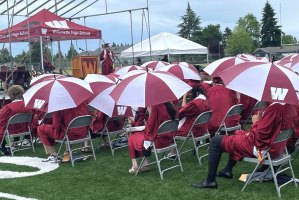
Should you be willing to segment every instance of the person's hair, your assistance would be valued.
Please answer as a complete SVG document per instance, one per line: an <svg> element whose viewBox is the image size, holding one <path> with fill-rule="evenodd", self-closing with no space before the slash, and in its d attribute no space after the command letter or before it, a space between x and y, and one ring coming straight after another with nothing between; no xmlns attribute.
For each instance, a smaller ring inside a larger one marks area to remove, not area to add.
<svg viewBox="0 0 299 200"><path fill-rule="evenodd" d="M195 87L197 88L193 88L192 91L192 98L194 99L201 94L205 96L206 96L206 95L205 91L201 88L199 87Z"/></svg>
<svg viewBox="0 0 299 200"><path fill-rule="evenodd" d="M171 120L175 120L176 118L177 111L176 110L171 102L167 102L163 104L167 107L168 112L171 117Z"/></svg>
<svg viewBox="0 0 299 200"><path fill-rule="evenodd" d="M22 99L22 97L24 93L24 88L23 90L22 86L18 85L14 85L10 87L7 92L8 95L12 101L18 99Z"/></svg>

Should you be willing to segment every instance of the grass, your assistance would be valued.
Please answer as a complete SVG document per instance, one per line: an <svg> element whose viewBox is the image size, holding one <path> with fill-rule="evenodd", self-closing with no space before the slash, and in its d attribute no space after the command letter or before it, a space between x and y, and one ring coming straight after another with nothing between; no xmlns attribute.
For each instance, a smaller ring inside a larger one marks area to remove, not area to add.
<svg viewBox="0 0 299 200"><path fill-rule="evenodd" d="M199 166L196 158L188 153L181 157L184 169L183 174L178 168L165 172L163 182L160 178L156 167L152 167L150 171L142 173L136 177L128 173L131 163L126 149L120 149L115 152L115 156L112 156L110 150L96 150L97 160L89 159L82 162L76 162L73 168L70 163L64 164L60 164L60 167L54 171L41 175L29 177L10 179L0 179L0 183L1 187L0 192L15 194L20 196L41 199L107 199L115 200L119 199L124 200L161 199L165 200L182 199L211 199L215 200L232 199L253 199L257 200L272 199L278 199L274 185L272 182L250 184L245 192L241 192L244 183L238 180L240 174L249 172L253 170L254 165L243 162L241 162L234 168L234 180L229 180L218 178L217 180L219 187L216 191L207 189L200 190L191 188L189 184L205 178L207 173L207 158L204 158L202 166ZM299 195L299 190L291 184L282 189L282 198L293 200ZM36 147L37 151L35 155L29 150L18 152L14 156L32 156L45 157L44 150L39 143ZM32 171L31 167L16 166L0 163L0 170L13 170ZM224 166L228 155L224 153L220 165L220 169ZM298 159L294 163L295 174L298 176ZM98 140L93 143L97 144Z"/></svg>

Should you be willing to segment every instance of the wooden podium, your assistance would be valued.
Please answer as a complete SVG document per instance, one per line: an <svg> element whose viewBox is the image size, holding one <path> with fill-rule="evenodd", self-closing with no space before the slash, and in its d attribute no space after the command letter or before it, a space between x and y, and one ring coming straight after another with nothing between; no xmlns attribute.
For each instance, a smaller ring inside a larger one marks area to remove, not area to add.
<svg viewBox="0 0 299 200"><path fill-rule="evenodd" d="M83 78L88 74L97 74L99 70L98 69L98 56L90 56L80 55L73 58L72 59L71 64L72 72L73 76L79 78Z"/></svg>

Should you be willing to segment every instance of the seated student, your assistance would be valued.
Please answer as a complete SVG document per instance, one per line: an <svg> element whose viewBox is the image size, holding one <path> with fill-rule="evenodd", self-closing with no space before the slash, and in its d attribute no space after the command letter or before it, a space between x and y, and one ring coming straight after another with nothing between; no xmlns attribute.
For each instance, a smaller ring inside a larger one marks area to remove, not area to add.
<svg viewBox="0 0 299 200"><path fill-rule="evenodd" d="M252 119L254 124L251 129L246 134L226 135L218 135L212 138L209 148L208 173L207 179L204 180L198 183L191 185L196 188L217 188L216 176L230 179L233 178L232 170L236 163L244 157L258 157L258 151L262 152L268 148L274 141L281 130L286 130L295 126L293 116L288 113L293 112L293 107L286 104L285 105L275 102L266 107L263 114L260 118L259 113L253 116ZM281 143L278 143L272 146L270 152L272 158L279 156L283 151L286 145L286 141ZM217 173L218 166L223 151L229 153L229 158L225 168Z"/></svg>
<svg viewBox="0 0 299 200"><path fill-rule="evenodd" d="M138 170L138 166L136 158L143 156L143 149L144 149L143 145L144 141L153 141L158 149L167 146L173 142L173 136L172 134L160 136L157 136L157 131L159 127L164 121L171 120L175 120L177 112L171 102L161 104L152 106L147 108L149 113L149 117L146 123L145 130L141 132L134 132L129 136L128 143L129 154L132 162L132 166L128 173L134 173ZM145 159L144 165L148 164L148 159ZM147 170L145 167L143 170Z"/></svg>
<svg viewBox="0 0 299 200"><path fill-rule="evenodd" d="M200 88L198 97L188 103L186 103L187 92L183 97L182 107L179 110L179 114L180 124L182 124L179 128L177 133L174 135L181 136L187 136L191 127L195 120L198 116L200 114L203 112L210 110L209 104L204 94L203 89L202 91ZM207 124L205 125L194 126L192 130L194 136L198 137L202 135L206 132L207 128Z"/></svg>
<svg viewBox="0 0 299 200"><path fill-rule="evenodd" d="M129 118L130 123L132 127L139 126L144 126L145 124L146 119L147 121L148 116L147 109L145 108L139 107L135 114L135 117L134 118L130 117Z"/></svg>
<svg viewBox="0 0 299 200"><path fill-rule="evenodd" d="M207 99L209 103L211 109L213 113L209 122L208 127L210 133L212 137L214 136L227 112L232 106L237 104L238 100L235 92L225 87L220 77L214 77L213 80L214 85L206 91ZM234 116L229 118L225 121L225 122L228 127L238 125L240 117L241 116Z"/></svg>
<svg viewBox="0 0 299 200"><path fill-rule="evenodd" d="M43 160L43 162L54 162L57 157L57 153L54 147L55 143L55 139L62 139L64 136L66 130L70 122L71 121L76 117L84 115L88 115L87 102L84 102L77 107L59 111L53 113L53 119L52 117L53 122L52 125L46 124L45 124L38 126L37 131L46 153L47 154L49 155L48 158ZM70 130L69 135L70 140L81 138L86 135L86 131L87 131L85 127L80 127L82 128L77 128ZM63 159L63 162L66 162L70 160L70 155L66 152Z"/></svg>
<svg viewBox="0 0 299 200"><path fill-rule="evenodd" d="M92 123L92 126L91 126L93 138L97 136L97 134L95 134L104 130L106 123L109 118L109 116L104 113L100 111L96 111L95 116ZM108 121L107 126L107 128L110 132L113 131L121 130L125 123L125 118L121 118L118 120ZM103 143L100 147L101 148L110 148L109 139L108 141L107 135L103 135L102 137Z"/></svg>
<svg viewBox="0 0 299 200"><path fill-rule="evenodd" d="M3 141L1 145L1 151L6 155L10 154L9 153L9 152L5 147L6 142L5 141L4 136L4 132L8 122L11 117L16 114L20 113L24 113L31 112L31 110L27 108L25 108L25 106L23 98L24 90L21 86L17 85L13 85L8 89L7 93L10 98L12 102L8 104L4 105L0 112L0 144L3 139ZM14 133L18 133L27 130L26 125L27 124L16 124L14 125L9 127L9 132L13 134Z"/></svg>

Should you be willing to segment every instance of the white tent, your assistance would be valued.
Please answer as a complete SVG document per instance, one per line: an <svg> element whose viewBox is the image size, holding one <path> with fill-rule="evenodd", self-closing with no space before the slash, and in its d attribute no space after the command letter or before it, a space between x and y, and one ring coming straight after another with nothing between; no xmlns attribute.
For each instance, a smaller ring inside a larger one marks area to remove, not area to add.
<svg viewBox="0 0 299 200"><path fill-rule="evenodd" d="M201 45L176 35L165 32L163 32L159 34L152 37L151 38L151 56L162 55L187 54L208 54L208 48ZM150 46L149 39L147 39L143 41L134 45L133 47L134 51L134 57L150 56ZM132 47L129 48L121 52L121 57L133 57Z"/></svg>

